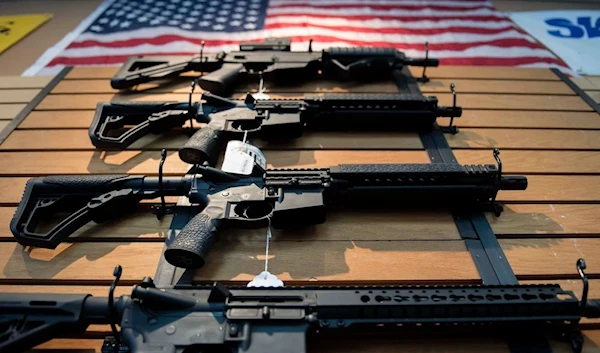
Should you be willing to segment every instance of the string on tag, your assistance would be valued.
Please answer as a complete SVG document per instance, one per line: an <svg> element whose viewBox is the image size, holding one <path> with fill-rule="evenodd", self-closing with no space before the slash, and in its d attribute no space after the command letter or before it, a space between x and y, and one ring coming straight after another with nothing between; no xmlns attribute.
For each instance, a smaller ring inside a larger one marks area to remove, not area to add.
<svg viewBox="0 0 600 353"><path fill-rule="evenodd" d="M264 270L267 274L268 272L268 264L269 254L270 240L272 235L271 230L271 220L270 216L271 215L267 216L268 222L265 251L265 265Z"/></svg>
<svg viewBox="0 0 600 353"><path fill-rule="evenodd" d="M267 216L268 223L266 240L265 253L265 259L264 270L256 276L255 275L254 279L247 284L248 287L281 287L285 285L276 275L272 274L268 271L269 252L270 246L270 240L272 236L271 227L271 214Z"/></svg>

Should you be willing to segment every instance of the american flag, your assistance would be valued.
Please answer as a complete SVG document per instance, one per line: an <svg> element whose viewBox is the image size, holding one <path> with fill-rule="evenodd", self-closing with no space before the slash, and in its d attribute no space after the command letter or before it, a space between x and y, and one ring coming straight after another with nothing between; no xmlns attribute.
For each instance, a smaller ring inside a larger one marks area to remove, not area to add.
<svg viewBox="0 0 600 353"><path fill-rule="evenodd" d="M198 54L201 42L205 41L204 53L237 50L239 41L260 41L267 37L292 37L292 50L307 50L309 40L313 39L313 50L339 46L369 46L394 47L413 57L423 57L424 43L429 41L430 55L441 59L441 65L481 65L567 68L564 62L513 23L509 18L494 8L489 1L481 0L454 1L450 0L112 0L84 31L50 62L47 66L74 65L113 65L122 63L130 55L177 55L188 56Z"/></svg>

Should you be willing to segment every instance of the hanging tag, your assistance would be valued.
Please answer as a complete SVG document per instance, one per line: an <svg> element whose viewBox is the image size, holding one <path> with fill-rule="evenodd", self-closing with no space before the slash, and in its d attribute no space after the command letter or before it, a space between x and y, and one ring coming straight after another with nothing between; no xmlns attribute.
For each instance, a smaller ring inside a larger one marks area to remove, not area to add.
<svg viewBox="0 0 600 353"><path fill-rule="evenodd" d="M284 285L283 281L279 280L276 275L272 274L267 271L263 271L258 275L250 282L247 285L247 287L283 287Z"/></svg>
<svg viewBox="0 0 600 353"><path fill-rule="evenodd" d="M257 100L269 100L270 98L271 97L267 94L262 92L258 92L251 95Z"/></svg>
<svg viewBox="0 0 600 353"><path fill-rule="evenodd" d="M226 172L237 174L247 175L251 174L255 163L265 170L266 168L266 158L260 149L255 146L239 141L229 141L227 145L223 162L221 169Z"/></svg>

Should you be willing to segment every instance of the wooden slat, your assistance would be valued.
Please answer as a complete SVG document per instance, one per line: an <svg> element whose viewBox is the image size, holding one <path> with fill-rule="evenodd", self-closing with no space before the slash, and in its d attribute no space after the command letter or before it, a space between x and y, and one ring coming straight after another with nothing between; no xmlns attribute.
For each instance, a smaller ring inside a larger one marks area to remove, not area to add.
<svg viewBox="0 0 600 353"><path fill-rule="evenodd" d="M477 280L478 274L463 241L314 241L274 241L271 245L269 267L281 280L363 281L458 280ZM133 280L153 275L163 244L159 243L113 243L109 242L87 243L60 244L55 250L37 248L26 250L16 243L4 243L0 250L0 278L13 280L56 280L73 281L106 280L112 278L112 271L101 272L97 269L111 269L120 263L125 269L122 279ZM213 249L205 267L196 274L196 280L221 280L250 281L264 266L264 241L239 241L235 242L218 242ZM398 266L398 259L402 259L402 266Z"/></svg>
<svg viewBox="0 0 600 353"><path fill-rule="evenodd" d="M421 85L421 90L424 94L435 93L445 93L449 91L450 84L454 83L458 92L463 93L507 93L576 95L564 82L532 81L490 80L458 79L436 79ZM366 92L378 93L387 92L398 92L397 86L392 81L384 81L372 83L366 83L331 81L320 81L301 83L295 85L283 86L267 85L265 92L276 92L280 93L287 92ZM117 92L110 86L109 80L103 79L92 79L88 80L63 80L52 90L52 94L106 93L113 93ZM144 84L135 87L135 90L141 92L150 90L154 93L189 93L189 82L183 82L175 85ZM240 83L235 88L236 92L254 92L258 89L256 81Z"/></svg>
<svg viewBox="0 0 600 353"><path fill-rule="evenodd" d="M565 234L585 236L596 236L600 234L597 221L600 217L600 205L575 205L553 204L542 204L538 205L532 204L513 204L509 205L504 205L504 212L499 218L489 213L486 215L495 233L500 237L510 235L522 236L526 235L530 237L538 234L539 237L544 237L550 234L554 234L558 235Z"/></svg>
<svg viewBox="0 0 600 353"><path fill-rule="evenodd" d="M453 123L460 128L479 127L498 127L513 128L517 127L536 128L559 128L582 129L600 129L600 120L597 113L593 112L564 112L544 111L498 110L464 110L462 115L459 119L455 119ZM449 118L438 118L438 122L441 126L445 126L449 124ZM92 115L90 114L89 122L85 127L91 123Z"/></svg>
<svg viewBox="0 0 600 353"><path fill-rule="evenodd" d="M580 151L546 151L502 150L500 156L503 163L503 171L506 173L544 173L548 174L559 173L577 174L596 173L600 173L600 154L596 152ZM464 164L495 164L495 161L490 150L453 150L454 153L459 163Z"/></svg>
<svg viewBox="0 0 600 353"><path fill-rule="evenodd" d="M586 92L595 102L600 104L600 91L586 91Z"/></svg>
<svg viewBox="0 0 600 353"><path fill-rule="evenodd" d="M540 202L544 203L567 202L581 203L582 202L600 202L600 189L595 187L600 181L600 176L557 176L535 175L528 175L528 186L527 190L521 191L500 191L498 195L498 200L506 202Z"/></svg>
<svg viewBox="0 0 600 353"><path fill-rule="evenodd" d="M593 86L595 91L596 90L600 90L600 76L586 76L586 78Z"/></svg>
<svg viewBox="0 0 600 353"><path fill-rule="evenodd" d="M529 129L487 129L465 128L455 135L447 135L446 137L449 144L452 148L490 148L497 147L501 149L505 148L522 149L520 148L533 149L600 149L600 131L592 130L559 130L545 129L541 130Z"/></svg>
<svg viewBox="0 0 600 353"><path fill-rule="evenodd" d="M589 80L588 80L586 76L581 76L579 77L575 77L571 78L571 82L572 80L577 86L583 90L590 90L595 89L595 87L593 83Z"/></svg>
<svg viewBox="0 0 600 353"><path fill-rule="evenodd" d="M457 353L470 352L507 353L511 352L507 343L500 339L477 337L434 337L430 336L409 338L378 338L374 336L366 337L350 337L344 336L343 338L315 339L311 338L308 342L307 352L311 353L318 352L335 352L358 353L366 352L391 353L399 352L414 353ZM56 339L38 346L34 352L53 352L84 353L101 352L102 340L80 339ZM593 331L587 330L583 332L585 342L581 353L600 353L600 331ZM555 353L571 353L572 351L568 343L564 341L549 340L551 351Z"/></svg>
<svg viewBox="0 0 600 353"><path fill-rule="evenodd" d="M12 165L12 168L0 170L0 175L36 175L59 174L103 174L120 173L143 174L157 174L160 157L160 152L140 151L117 151L111 152L99 151L91 152L6 152L0 153L0 165ZM343 163L430 163L426 151L392 151L385 153L378 151L265 151L269 167L282 168L305 168L326 167ZM190 165L181 161L175 151L169 153L164 166L164 174L182 175L189 169Z"/></svg>
<svg viewBox="0 0 600 353"><path fill-rule="evenodd" d="M541 80L556 81L560 79L548 69L526 68L496 67L472 66L448 66L444 65L436 68L431 67L427 69L427 75L432 78L436 78L493 79ZM117 71L119 66L110 66L106 67L75 67L67 74L66 79L80 79L111 78ZM423 68L413 67L409 67L414 77L420 77Z"/></svg>
<svg viewBox="0 0 600 353"><path fill-rule="evenodd" d="M88 129L93 119L94 114L94 110L82 110L80 111L74 110L72 111L32 111L19 126L18 128L37 129L64 128L75 128ZM585 113L577 113L580 114L587 114Z"/></svg>
<svg viewBox="0 0 600 353"><path fill-rule="evenodd" d="M480 278L463 241L273 241L270 253L270 271L285 281L358 281L362 282L377 281L397 282L408 281L445 281L450 280L471 281ZM136 280L153 274L163 243L115 243L111 242L87 243L62 243L56 250L42 249L26 249L15 243L4 243L0 250L0 278L11 281L32 279L37 281L50 279L69 281L109 280L112 276L111 271L101 272L97 269L111 269L117 264L124 265L124 279ZM600 257L600 239L567 238L563 239L501 239L500 243L514 271L520 279L575 278L575 261L581 257L588 259L588 275L600 276L600 263L592 260ZM247 281L262 270L264 263L264 241L239 241L217 242L211 253L207 265L196 273L196 280L204 281L223 280Z"/></svg>
<svg viewBox="0 0 600 353"><path fill-rule="evenodd" d="M273 241L302 241L311 240L326 241L349 240L459 240L460 236L450 213L438 212L406 212L358 210L330 210L327 215L327 220L324 224L292 230L273 229ZM165 216L162 220L158 220L148 209L143 209L124 217L100 224L90 223L72 235L69 239L77 242L98 239L120 241L134 240L157 241L165 240L173 216ZM264 229L252 230L226 229L220 232L220 239L227 242L241 240L264 241L265 233ZM4 224L0 230L0 239L13 240L8 225L15 211L15 207L0 207L0 224Z"/></svg>
<svg viewBox="0 0 600 353"><path fill-rule="evenodd" d="M350 132L337 132L315 131L313 132L305 132L300 138L291 140L284 144L280 143L273 144L260 140L253 142L262 149L422 149L423 145L417 133L413 132L362 132L358 131ZM53 130L49 133L44 130L23 130L15 131L5 140L0 149L5 150L92 150L96 149L90 141L88 129L69 129L67 130ZM149 134L132 144L128 149L150 149L159 150L163 148L179 150L190 137L179 130L162 135Z"/></svg>
<svg viewBox="0 0 600 353"><path fill-rule="evenodd" d="M53 76L32 76L28 77L22 76L0 76L0 89L16 89L39 88L43 88L49 83Z"/></svg>
<svg viewBox="0 0 600 353"><path fill-rule="evenodd" d="M0 120L12 120L19 112L25 108L26 104L0 104Z"/></svg>
<svg viewBox="0 0 600 353"><path fill-rule="evenodd" d="M524 110L565 111L591 111L591 109L582 99L577 96L507 94L497 95L469 94L458 94L458 104L466 109L502 109L513 110L520 109ZM114 102L131 100L138 101L187 101L189 95L180 93L157 94L139 93L117 95L105 94L61 94L49 95L37 106L36 110L70 110L95 109L97 102ZM452 105L452 95L448 93L436 93L441 105ZM301 94L276 95L272 94L272 98L302 98ZM234 98L243 98L242 94L235 94Z"/></svg>
<svg viewBox="0 0 600 353"><path fill-rule="evenodd" d="M587 259L587 273L596 275L600 274L600 262L596 261L600 256L600 239L573 238L559 239L500 239L499 241L504 251L506 256L514 271L520 279L526 279L529 277L545 277L549 276L563 278L568 277L577 278L577 273L575 266L577 259L582 258Z"/></svg>
<svg viewBox="0 0 600 353"><path fill-rule="evenodd" d="M19 203L23 195L23 192L28 178L0 178L0 204L15 204Z"/></svg>
<svg viewBox="0 0 600 353"><path fill-rule="evenodd" d="M40 89L12 89L8 90L0 90L0 103L29 103L40 91Z"/></svg>
<svg viewBox="0 0 600 353"><path fill-rule="evenodd" d="M0 133L10 122L9 120L0 120Z"/></svg>
<svg viewBox="0 0 600 353"><path fill-rule="evenodd" d="M559 128L600 129L600 120L596 112L563 112L521 111L517 110L509 111L487 110L464 110L461 118L455 119L454 123L461 128L476 127L502 127ZM32 111L19 127L28 129L63 128L78 128L87 129L91 123L94 115L94 110L75 110L71 111ZM439 118L438 123L442 126L448 125L449 118ZM78 82L76 81L62 81L66 82Z"/></svg>
<svg viewBox="0 0 600 353"><path fill-rule="evenodd" d="M0 249L0 266L3 270L0 278L7 279L70 280L105 280L111 277L113 268L118 264L123 265L127 270L123 272L123 279L138 280L144 276L153 276L164 244L160 243L116 243L104 242L102 243L64 243L59 245L56 250L36 248L32 249L27 249L16 243L4 243ZM103 272L98 269L109 269Z"/></svg>

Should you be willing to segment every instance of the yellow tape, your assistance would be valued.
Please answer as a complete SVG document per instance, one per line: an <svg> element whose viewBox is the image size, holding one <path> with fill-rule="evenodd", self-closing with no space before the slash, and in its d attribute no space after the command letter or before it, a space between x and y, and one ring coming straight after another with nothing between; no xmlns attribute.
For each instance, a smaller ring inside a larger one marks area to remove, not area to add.
<svg viewBox="0 0 600 353"><path fill-rule="evenodd" d="M29 15L0 16L0 54L19 41L27 35L47 21L52 18L52 14L33 14Z"/></svg>

